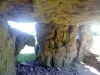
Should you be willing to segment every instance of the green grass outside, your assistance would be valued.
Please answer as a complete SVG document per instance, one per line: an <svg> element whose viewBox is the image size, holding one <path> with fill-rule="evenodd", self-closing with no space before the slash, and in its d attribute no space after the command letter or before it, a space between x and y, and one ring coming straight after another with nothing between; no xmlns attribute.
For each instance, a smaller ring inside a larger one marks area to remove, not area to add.
<svg viewBox="0 0 100 75"><path fill-rule="evenodd" d="M19 63L23 62L34 61L36 59L36 55L33 53L29 54L19 54L17 59L16 62Z"/></svg>

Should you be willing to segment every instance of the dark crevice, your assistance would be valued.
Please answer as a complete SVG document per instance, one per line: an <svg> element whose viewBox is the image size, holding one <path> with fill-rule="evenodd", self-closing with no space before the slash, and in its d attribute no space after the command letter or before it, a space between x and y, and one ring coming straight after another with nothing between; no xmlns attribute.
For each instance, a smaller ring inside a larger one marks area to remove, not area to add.
<svg viewBox="0 0 100 75"><path fill-rule="evenodd" d="M16 37L15 46L15 52L16 50L15 55L17 55L18 51L18 47L20 42L19 37Z"/></svg>
<svg viewBox="0 0 100 75"><path fill-rule="evenodd" d="M62 65L63 67L65 64L64 60L63 58Z"/></svg>
<svg viewBox="0 0 100 75"><path fill-rule="evenodd" d="M57 36L57 30L55 30L54 33L54 40Z"/></svg>
<svg viewBox="0 0 100 75"><path fill-rule="evenodd" d="M51 66L54 67L54 60L52 56L51 61Z"/></svg>
<svg viewBox="0 0 100 75"><path fill-rule="evenodd" d="M69 26L68 31L69 34L72 32L73 28L72 26Z"/></svg>

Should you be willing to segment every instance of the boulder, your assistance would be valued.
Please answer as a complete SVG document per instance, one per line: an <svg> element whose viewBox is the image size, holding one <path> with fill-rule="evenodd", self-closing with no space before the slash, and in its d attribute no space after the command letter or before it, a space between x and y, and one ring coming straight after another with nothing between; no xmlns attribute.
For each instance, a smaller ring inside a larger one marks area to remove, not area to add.
<svg viewBox="0 0 100 75"><path fill-rule="evenodd" d="M33 46L35 45L35 41L34 37L33 37L30 35L26 33L24 33L20 31L10 27L0 16L0 75L16 75L15 67L16 55L18 55L22 48L27 44Z"/></svg>
<svg viewBox="0 0 100 75"><path fill-rule="evenodd" d="M41 50L38 57L39 63L46 66L53 67L62 67L62 66L70 64L77 55L76 40L76 36L78 31L78 27L76 26L71 26L63 25L52 23L51 22L48 26L48 24L39 23L37 24L36 25L36 30L37 36L37 40L40 46L40 50ZM53 34L52 36L51 38L51 34Z"/></svg>

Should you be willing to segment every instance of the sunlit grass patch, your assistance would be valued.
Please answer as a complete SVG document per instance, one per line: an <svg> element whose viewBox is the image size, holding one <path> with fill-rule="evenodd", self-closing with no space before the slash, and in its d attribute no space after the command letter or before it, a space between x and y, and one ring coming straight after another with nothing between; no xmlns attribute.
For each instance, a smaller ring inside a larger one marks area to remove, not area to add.
<svg viewBox="0 0 100 75"><path fill-rule="evenodd" d="M35 54L33 53L29 54L19 54L16 62L19 63L23 62L34 61L36 58Z"/></svg>

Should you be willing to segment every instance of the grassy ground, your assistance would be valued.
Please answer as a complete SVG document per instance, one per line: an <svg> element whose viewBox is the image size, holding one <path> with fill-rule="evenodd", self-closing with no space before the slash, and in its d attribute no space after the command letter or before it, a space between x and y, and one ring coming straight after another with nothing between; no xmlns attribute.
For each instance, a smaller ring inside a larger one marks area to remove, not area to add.
<svg viewBox="0 0 100 75"><path fill-rule="evenodd" d="M35 54L34 53L28 54L21 54L21 52L18 56L17 61L15 62L20 63L24 61L26 62L35 60L36 58Z"/></svg>
<svg viewBox="0 0 100 75"><path fill-rule="evenodd" d="M17 59L16 62L19 63L25 61L26 62L30 61L34 61L36 59L35 50L34 52L34 47L28 46L27 45L24 47L25 48L21 50L20 54L19 54Z"/></svg>

